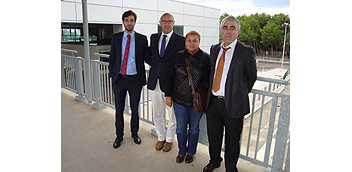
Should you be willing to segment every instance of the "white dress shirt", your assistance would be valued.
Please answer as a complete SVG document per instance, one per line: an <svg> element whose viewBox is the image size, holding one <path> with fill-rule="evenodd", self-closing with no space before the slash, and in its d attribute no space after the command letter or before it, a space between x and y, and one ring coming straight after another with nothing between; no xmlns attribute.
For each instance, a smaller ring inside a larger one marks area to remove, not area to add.
<svg viewBox="0 0 352 172"><path fill-rule="evenodd" d="M220 84L220 88L216 93L212 88L212 94L216 96L225 96L225 86L228 73L229 69L233 56L235 47L237 43L237 38L236 40L231 43L231 44L226 47L224 47L224 42L221 43L221 47L222 47L226 48L231 47L230 49L226 51L225 55L225 59L224 64L223 71ZM223 52L223 48L221 48L218 55L216 62L216 66L214 74L213 78L214 77L215 79L215 76L219 60Z"/></svg>

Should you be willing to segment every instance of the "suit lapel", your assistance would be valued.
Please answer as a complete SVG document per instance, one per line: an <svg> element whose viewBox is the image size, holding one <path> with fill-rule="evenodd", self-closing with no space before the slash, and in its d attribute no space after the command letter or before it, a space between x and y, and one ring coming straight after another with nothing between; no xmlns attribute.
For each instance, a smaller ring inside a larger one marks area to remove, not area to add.
<svg viewBox="0 0 352 172"><path fill-rule="evenodd" d="M235 73L235 69L236 65L240 63L241 58L243 51L242 47L244 46L238 41L235 47L234 53L228 70L229 70L227 76L227 78L226 83L229 82L233 82L235 76L233 74ZM226 90L227 90L226 86L231 85L232 84L227 84L226 85L225 88L225 94L229 94Z"/></svg>
<svg viewBox="0 0 352 172"><path fill-rule="evenodd" d="M169 41L165 50L164 55L165 56L170 52L168 51L172 51L170 50L175 46L176 42L176 39L174 35L176 34L174 32L171 36ZM160 36L162 35L159 35L159 39L157 40L160 40Z"/></svg>
<svg viewBox="0 0 352 172"><path fill-rule="evenodd" d="M214 75L215 70L216 66L215 68L217 58L221 47L221 44L219 44L214 47L214 52L212 52L211 64L213 73Z"/></svg>
<svg viewBox="0 0 352 172"><path fill-rule="evenodd" d="M218 45L215 45L211 53L211 58L210 56L211 64L210 79L211 86L210 89L212 86L214 77L216 65L216 61L221 47L221 44L216 44Z"/></svg>
<svg viewBox="0 0 352 172"><path fill-rule="evenodd" d="M122 44L122 40L123 32L119 33L121 34L117 34L117 39L119 42L118 41L118 46L116 47L117 49L116 53L118 62L119 62L119 65L121 62L121 58ZM119 66L118 64L118 68L120 68L120 65Z"/></svg>
<svg viewBox="0 0 352 172"><path fill-rule="evenodd" d="M240 58L243 52L242 47L243 45L238 41L235 47L234 53L231 61L229 69L229 74L231 69L232 70L233 70L235 65L239 63Z"/></svg>
<svg viewBox="0 0 352 172"><path fill-rule="evenodd" d="M141 40L140 34L136 32L135 33L135 62L137 66L138 62L139 58L138 60L139 54L141 52L137 51L136 51L138 46L138 48L143 46L141 44L141 43L140 39Z"/></svg>
<svg viewBox="0 0 352 172"><path fill-rule="evenodd" d="M160 52L159 49L159 41L162 34L161 32L156 35L158 36L154 36L152 42L154 42L152 49L153 50L151 51L156 50L159 58L161 59L159 52Z"/></svg>

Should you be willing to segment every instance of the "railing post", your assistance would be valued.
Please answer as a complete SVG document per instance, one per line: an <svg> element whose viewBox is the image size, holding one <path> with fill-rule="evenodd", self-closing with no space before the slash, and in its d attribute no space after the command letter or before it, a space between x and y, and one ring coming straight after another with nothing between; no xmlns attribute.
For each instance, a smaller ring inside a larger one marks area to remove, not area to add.
<svg viewBox="0 0 352 172"><path fill-rule="evenodd" d="M64 70L65 66L64 61L65 63L65 59L61 54L61 87L66 88L65 72Z"/></svg>
<svg viewBox="0 0 352 172"><path fill-rule="evenodd" d="M85 71L85 82L89 84L86 84L86 89L85 89L87 100L88 98L88 103L92 103L92 96L91 79L90 62L89 43L89 36L88 17L88 13L87 0L82 0L82 6L83 22L84 44L84 48L85 66L86 64ZM88 34L85 34L86 33Z"/></svg>
<svg viewBox="0 0 352 172"><path fill-rule="evenodd" d="M77 58L74 58L75 77L76 81L76 89L78 94L79 95L75 97L76 100L81 101L87 100L87 99L84 93L83 84L82 69L82 65L81 58L79 57L75 57Z"/></svg>
<svg viewBox="0 0 352 172"><path fill-rule="evenodd" d="M93 79L94 87L95 99L95 103L93 103L92 107L98 110L105 108L106 106L101 103L101 95L100 74L100 70L98 66L99 65L98 62L100 61L94 60L96 61L92 61L93 67Z"/></svg>
<svg viewBox="0 0 352 172"><path fill-rule="evenodd" d="M279 122L278 124L276 140L272 164L273 164L272 172L277 172L282 171L284 161L286 146L287 141L290 118L290 94L288 93L284 93L281 101Z"/></svg>

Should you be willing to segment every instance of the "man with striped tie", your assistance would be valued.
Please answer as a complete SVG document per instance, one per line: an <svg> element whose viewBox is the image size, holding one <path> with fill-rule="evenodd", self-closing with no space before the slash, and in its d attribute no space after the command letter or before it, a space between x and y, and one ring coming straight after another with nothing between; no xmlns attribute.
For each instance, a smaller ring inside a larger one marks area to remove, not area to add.
<svg viewBox="0 0 352 172"><path fill-rule="evenodd" d="M151 60L148 47L147 37L134 31L134 27L136 23L137 16L131 9L123 13L122 19L125 30L122 32L117 33L112 36L111 48L109 60L109 65L110 77L112 77L113 89L115 96L115 107L116 111L115 118L116 138L113 144L114 149L119 147L123 139L124 131L124 120L123 113L125 105L125 101L127 90L130 97L130 104L132 113L131 116L131 135L137 145L142 142L138 135L139 125L139 119L138 108L142 87L142 86L146 85L146 79L144 61L150 64Z"/></svg>

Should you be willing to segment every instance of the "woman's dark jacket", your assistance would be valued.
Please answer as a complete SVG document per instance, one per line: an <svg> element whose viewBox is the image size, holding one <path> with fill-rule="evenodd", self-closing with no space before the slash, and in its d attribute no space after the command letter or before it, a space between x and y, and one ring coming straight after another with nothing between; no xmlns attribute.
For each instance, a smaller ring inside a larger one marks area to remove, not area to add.
<svg viewBox="0 0 352 172"><path fill-rule="evenodd" d="M191 86L189 84L188 73L186 67L185 58L187 58L190 66L190 70L194 86L195 92L199 92L201 91L208 90L209 85L210 65L210 57L208 53L204 52L200 49L192 56L187 50L183 50L176 53L174 57L170 61L168 67L166 71L167 72L166 77L166 83L167 83L165 91L165 97L172 96L172 101L183 106L188 107L193 107L192 103L192 99L193 99Z"/></svg>

